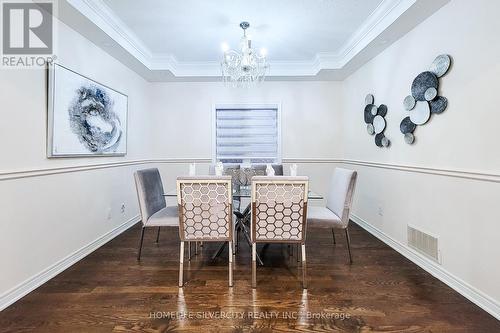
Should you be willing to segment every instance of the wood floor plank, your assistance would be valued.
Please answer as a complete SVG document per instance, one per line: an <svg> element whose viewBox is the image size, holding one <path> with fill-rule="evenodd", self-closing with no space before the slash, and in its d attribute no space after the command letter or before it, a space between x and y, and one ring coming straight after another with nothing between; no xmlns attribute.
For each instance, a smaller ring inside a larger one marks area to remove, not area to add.
<svg viewBox="0 0 500 333"><path fill-rule="evenodd" d="M310 227L307 243L309 288L305 291L301 288L301 265L296 263L296 257L287 256L286 246L272 245L266 250L263 258L265 266L257 268L257 289L251 289L250 250L243 242L234 261L234 288L228 288L227 250L214 262L210 258L219 244L208 243L201 249L201 253L185 263L185 288L177 288L179 250L177 232L164 230L158 244L154 243L155 232L146 233L141 262L135 259L140 226L132 228L0 313L0 332L241 332L466 332L481 333L500 332L500 322L354 224L351 231L354 264L349 265L345 240L337 235L337 245L333 245L330 232L320 227Z"/></svg>

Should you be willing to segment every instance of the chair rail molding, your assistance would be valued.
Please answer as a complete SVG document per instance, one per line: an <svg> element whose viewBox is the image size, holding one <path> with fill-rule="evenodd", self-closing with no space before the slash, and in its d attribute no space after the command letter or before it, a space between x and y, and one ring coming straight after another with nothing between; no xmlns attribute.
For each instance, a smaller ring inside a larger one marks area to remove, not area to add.
<svg viewBox="0 0 500 333"><path fill-rule="evenodd" d="M96 250L100 247L116 237L140 221L140 216L136 215L108 232L100 236L93 241L52 265L17 285L0 296L0 312L4 309L40 286L68 268Z"/></svg>
<svg viewBox="0 0 500 333"><path fill-rule="evenodd" d="M358 216L351 213L351 220L361 227L405 257L453 289L472 302L477 305L500 321L500 303L451 273L444 268L439 264L433 261L402 243L394 239L365 220Z"/></svg>
<svg viewBox="0 0 500 333"><path fill-rule="evenodd" d="M23 178L36 177L59 174L94 170L119 167L149 164L168 164L191 163L210 163L212 158L163 158L161 159L143 159L114 162L97 163L93 164L79 165L63 166L51 168L27 169L7 171L0 171L0 181L19 179Z"/></svg>
<svg viewBox="0 0 500 333"><path fill-rule="evenodd" d="M500 183L500 173L493 173L477 170L453 169L412 165L379 162L373 161L367 161L350 159L332 158L282 158L283 163L292 163L317 164L321 163L332 164L338 164L355 165L376 168L386 169L406 172L421 173L439 176L443 176L461 178L472 180Z"/></svg>
<svg viewBox="0 0 500 333"><path fill-rule="evenodd" d="M294 163L303 164L339 164L354 165L408 172L428 174L438 176L442 176L489 182L500 183L500 173L491 173L479 170L451 169L432 167L379 162L337 158L331 157L311 157L305 158L283 157L281 163L288 164ZM142 159L114 162L99 163L82 165L67 166L63 166L51 168L27 169L7 171L0 171L0 181L60 174L64 173L77 172L119 167L149 164L174 164L197 163L212 163L212 158L208 157L184 157L182 158L168 158Z"/></svg>

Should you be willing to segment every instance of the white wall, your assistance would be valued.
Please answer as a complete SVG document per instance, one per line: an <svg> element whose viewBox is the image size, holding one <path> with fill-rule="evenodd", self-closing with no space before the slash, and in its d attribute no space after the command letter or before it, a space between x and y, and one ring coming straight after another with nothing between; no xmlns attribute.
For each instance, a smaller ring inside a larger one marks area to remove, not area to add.
<svg viewBox="0 0 500 333"><path fill-rule="evenodd" d="M439 237L442 259L442 268L484 296L495 311L500 311L500 267L497 262L500 255L498 205L500 201L500 155L498 145L498 88L500 84L500 44L498 40L500 2L488 0L474 1L456 0L451 2L344 81L343 118L345 159L377 163L377 166L347 164L359 170L359 184L355 198L354 215L403 245L407 244L406 227L410 224ZM398 125L407 114L402 105L403 98L410 93L410 87L414 76L427 69L435 57L442 52L453 56L454 64L449 73L440 80L440 94L448 98L450 104L444 113L432 117L429 123L416 129L416 142L412 145L405 144ZM377 104L383 103L389 106L386 135L392 140L390 149L380 149L373 144L373 137L368 136L363 119L364 97L368 93L373 93ZM401 165L434 168L439 170L422 173L423 169L408 171L404 168L391 169L391 165ZM460 177L435 175L446 170L459 170L453 174ZM467 172L477 172L476 180L461 178ZM379 206L383 211L383 216L379 216ZM482 174L495 174L491 177Z"/></svg>
<svg viewBox="0 0 500 333"><path fill-rule="evenodd" d="M498 152L496 98L500 74L500 47L496 33L500 28L496 15L500 9L500 3L492 0L471 1L454 0L406 35L343 82L268 82L251 90L225 88L219 83L147 83L80 35L63 25L59 29L61 43L58 55L61 63L129 95L129 144L127 157L121 158L46 159L46 97L45 72L38 70L0 70L0 115L9 122L0 122L3 153L0 158L0 196L3 207L0 260L9 268L0 275L0 305L22 293L10 293L14 287L44 272L65 257L118 227L138 214L132 171L146 165L160 167L166 188L173 188L175 176L187 172L187 162L194 158L200 159L200 168L206 169L211 158L211 112L214 103L281 103L283 138L282 150L285 163L299 163L299 173L310 175L313 190L326 194L326 180L339 161L360 172L354 207L354 219L405 248L407 223L439 236L442 255L441 270L463 285L475 298L479 294L500 315L499 268L497 264L500 250L496 237L500 234L496 206L500 198L500 156ZM447 111L416 130L417 142L411 146L405 145L398 125L404 115L402 100L407 95L413 78L428 67L437 54L448 53L454 57L454 66L441 81L440 92L450 100ZM392 141L391 149L379 149L367 133L363 119L364 95L374 93L377 104L383 103L389 106L387 135ZM69 169L97 163L111 163L110 168ZM126 214L118 213L121 202L127 205ZM55 171L42 171L39 177L36 169L63 168ZM113 216L110 222L105 218L110 207ZM162 160L157 163L146 163L151 159Z"/></svg>
<svg viewBox="0 0 500 333"><path fill-rule="evenodd" d="M63 24L58 24L59 35L58 60L61 64L129 95L129 122L128 153L126 157L96 158L46 159L46 139L47 91L45 70L27 69L0 70L0 136L2 144L2 153L0 157L0 204L1 208L0 257L3 267L0 277L0 307L21 295L15 287L29 281L36 285L37 279L43 279L43 273L71 254L105 235L137 215L138 211L132 172L138 166L119 166L82 171L67 168L100 163L120 163L150 157L150 119L145 112L149 109L146 91L148 83L84 38ZM125 214L121 214L120 208L123 202L126 206ZM106 219L110 208L112 216L111 220ZM35 176L40 174L55 173L51 175Z"/></svg>
<svg viewBox="0 0 500 333"><path fill-rule="evenodd" d="M338 106L341 98L341 82L264 82L262 85L248 89L229 88L220 83L160 83L152 84L149 96L154 105L151 111L154 127L154 158L166 157L201 158L208 160L212 159L212 113L214 104L248 103L253 104L280 103L282 116L282 156L285 162L297 158L319 158L326 159L340 156L342 147L341 120L342 113ZM331 172L331 168L321 165L299 164L299 173L309 175L317 191L325 191L323 177ZM187 165L178 166L166 165L162 170L166 187L173 187L175 177L182 171L187 172ZM205 165L199 168L209 168Z"/></svg>

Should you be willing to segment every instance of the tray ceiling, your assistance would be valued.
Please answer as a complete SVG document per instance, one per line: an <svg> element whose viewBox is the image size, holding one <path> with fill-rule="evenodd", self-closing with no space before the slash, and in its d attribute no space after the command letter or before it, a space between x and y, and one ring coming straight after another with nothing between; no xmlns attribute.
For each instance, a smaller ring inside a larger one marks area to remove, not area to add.
<svg viewBox="0 0 500 333"><path fill-rule="evenodd" d="M250 34L256 48L266 47L271 68L268 78L273 80L341 80L444 5L450 0L258 0L251 1L235 0L191 0L173 1L151 0L66 0L60 6L59 15L62 20L150 81L220 81L221 42L226 42L236 49L241 33L238 23L244 20L251 22Z"/></svg>

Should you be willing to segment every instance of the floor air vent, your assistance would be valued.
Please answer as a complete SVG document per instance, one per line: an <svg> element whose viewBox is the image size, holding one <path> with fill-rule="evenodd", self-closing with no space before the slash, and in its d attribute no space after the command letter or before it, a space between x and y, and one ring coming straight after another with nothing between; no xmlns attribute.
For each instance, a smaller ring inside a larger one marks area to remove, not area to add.
<svg viewBox="0 0 500 333"><path fill-rule="evenodd" d="M407 226L407 233L408 245L412 248L425 255L436 262L440 263L438 243L438 238L430 235L411 226Z"/></svg>

